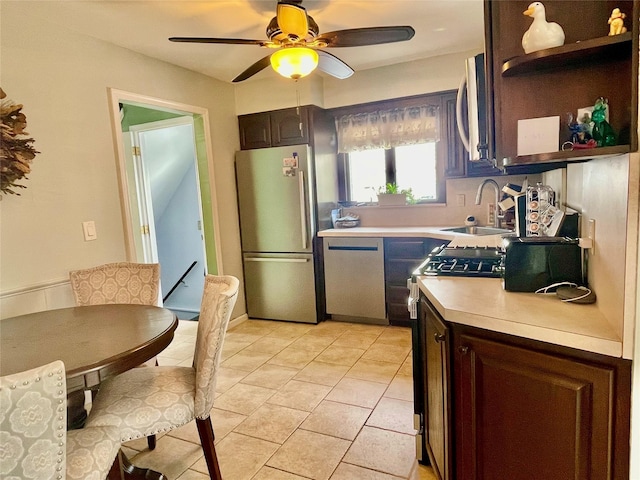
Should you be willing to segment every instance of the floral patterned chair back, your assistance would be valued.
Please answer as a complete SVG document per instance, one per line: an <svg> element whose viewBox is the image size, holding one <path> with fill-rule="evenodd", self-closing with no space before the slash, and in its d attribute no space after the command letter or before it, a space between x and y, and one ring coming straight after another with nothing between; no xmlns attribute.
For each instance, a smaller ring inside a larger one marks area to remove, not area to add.
<svg viewBox="0 0 640 480"><path fill-rule="evenodd" d="M198 323L198 328L193 365L196 372L196 386L194 412L196 418L204 419L208 417L213 406L215 391L216 374L220 363L223 342L232 311L237 299L239 280L232 276L220 276L206 275L205 284Z"/></svg>
<svg viewBox="0 0 640 480"><path fill-rule="evenodd" d="M51 479L64 478L66 467L66 450L59 445L66 445L66 385L64 365L62 361L57 361L34 369L0 378L0 444L3 452L0 458L0 478L9 479Z"/></svg>
<svg viewBox="0 0 640 480"><path fill-rule="evenodd" d="M106 477L113 465L120 447L119 430L109 426L66 431L67 397L65 365L59 360L27 371L0 377L0 478L7 480L101 480Z"/></svg>
<svg viewBox="0 0 640 480"><path fill-rule="evenodd" d="M69 274L72 288L77 306L105 304L134 304L157 305L159 292L160 268L158 264L144 264L124 262L106 264L91 268L73 271Z"/></svg>

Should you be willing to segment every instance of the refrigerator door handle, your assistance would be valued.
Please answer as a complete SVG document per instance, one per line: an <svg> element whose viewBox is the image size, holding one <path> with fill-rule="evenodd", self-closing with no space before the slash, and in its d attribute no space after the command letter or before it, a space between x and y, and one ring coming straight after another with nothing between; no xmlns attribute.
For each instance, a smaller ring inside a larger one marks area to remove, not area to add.
<svg viewBox="0 0 640 480"><path fill-rule="evenodd" d="M304 173L301 169L298 176L299 188L300 203L301 221L302 245L302 249L308 249L307 225L306 221L307 215L305 195L305 188Z"/></svg>
<svg viewBox="0 0 640 480"><path fill-rule="evenodd" d="M309 259L303 258L289 258L257 257L246 257L244 261L251 262L270 262L293 263L304 263L309 262Z"/></svg>

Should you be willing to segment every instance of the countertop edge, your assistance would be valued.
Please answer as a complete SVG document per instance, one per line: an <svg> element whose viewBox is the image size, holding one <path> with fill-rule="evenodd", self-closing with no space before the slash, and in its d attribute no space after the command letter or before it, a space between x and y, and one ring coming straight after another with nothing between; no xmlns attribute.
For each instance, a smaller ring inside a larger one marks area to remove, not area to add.
<svg viewBox="0 0 640 480"><path fill-rule="evenodd" d="M479 314L470 307L462 307L450 308L446 307L447 299L440 299L436 293L429 289L428 282L420 280L419 285L421 290L443 318L449 322L539 341L618 358L622 358L622 340L613 331L604 318L597 316L591 320L595 324L593 333L588 332L588 327L583 327L584 333L572 331L568 328L554 328L553 324L562 324L560 317L546 316L549 326L531 324L525 317L522 322L516 319L508 320L491 316ZM510 298L514 312L519 310L518 305L521 299L530 300L532 294L518 294ZM486 292L491 299L491 288L496 288L492 285ZM459 295L465 295L464 289L461 285ZM580 308L583 306L575 305L571 308ZM486 279L472 279L480 282ZM537 314L533 311L531 315Z"/></svg>

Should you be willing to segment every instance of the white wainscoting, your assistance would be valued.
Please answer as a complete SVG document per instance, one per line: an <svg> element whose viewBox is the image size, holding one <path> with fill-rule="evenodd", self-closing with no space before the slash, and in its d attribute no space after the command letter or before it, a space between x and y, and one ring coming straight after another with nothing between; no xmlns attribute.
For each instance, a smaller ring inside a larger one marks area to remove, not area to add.
<svg viewBox="0 0 640 480"><path fill-rule="evenodd" d="M41 311L75 306L75 302L70 284L68 279L64 279L45 283L4 292L0 293L0 319Z"/></svg>

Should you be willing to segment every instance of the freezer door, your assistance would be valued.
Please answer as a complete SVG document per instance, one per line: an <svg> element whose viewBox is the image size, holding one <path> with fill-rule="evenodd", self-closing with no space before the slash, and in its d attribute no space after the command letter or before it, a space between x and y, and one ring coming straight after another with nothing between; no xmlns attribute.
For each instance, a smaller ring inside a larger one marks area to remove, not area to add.
<svg viewBox="0 0 640 480"><path fill-rule="evenodd" d="M294 254L290 255L276 254L244 254L244 273L248 314L250 318L294 321L308 323L317 323L314 265L312 254Z"/></svg>
<svg viewBox="0 0 640 480"><path fill-rule="evenodd" d="M310 167L310 150L307 145L241 151L236 154L236 168L242 247L243 252L312 252L311 241L313 237L315 224L313 204L313 171Z"/></svg>

